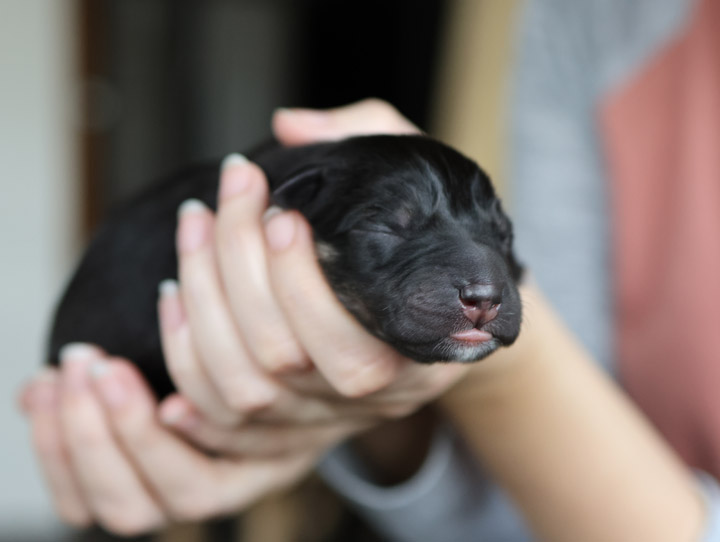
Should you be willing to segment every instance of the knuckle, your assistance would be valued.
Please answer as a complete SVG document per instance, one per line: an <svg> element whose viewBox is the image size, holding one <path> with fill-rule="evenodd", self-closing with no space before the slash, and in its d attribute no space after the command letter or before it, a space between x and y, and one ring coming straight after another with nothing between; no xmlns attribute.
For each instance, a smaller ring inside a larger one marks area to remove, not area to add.
<svg viewBox="0 0 720 542"><path fill-rule="evenodd" d="M270 406L275 400L275 390L256 376L245 371L225 370L226 376L217 381L220 387L222 399L231 411L244 417L245 414L254 413Z"/></svg>
<svg viewBox="0 0 720 542"><path fill-rule="evenodd" d="M79 448L85 450L97 449L106 446L109 440L108 434L100 428L92 425L83 425L74 427L69 432L68 437L68 441L71 447Z"/></svg>
<svg viewBox="0 0 720 542"><path fill-rule="evenodd" d="M33 443L36 453L42 458L54 458L62 455L64 450L61 440L53 435L45 434L38 434L34 436Z"/></svg>
<svg viewBox="0 0 720 542"><path fill-rule="evenodd" d="M180 493L173 498L167 505L169 515L173 521L184 522L194 522L201 521L218 514L220 511L214 500L206 496L199 496L193 493L189 494Z"/></svg>
<svg viewBox="0 0 720 542"><path fill-rule="evenodd" d="M217 240L217 244L220 249L240 250L248 244L246 228L248 227L243 220L236 216L229 216L225 213L218 216L218 226L216 230Z"/></svg>
<svg viewBox="0 0 720 542"><path fill-rule="evenodd" d="M119 424L119 432L124 442L133 449L145 449L151 447L153 443L153 432L150 420L144 417L130 418L123 423Z"/></svg>
<svg viewBox="0 0 720 542"><path fill-rule="evenodd" d="M232 412L236 414L244 414L247 407L247 403L244 397L244 386L241 384L234 385L229 379L224 381L221 391L223 401Z"/></svg>
<svg viewBox="0 0 720 542"><path fill-rule="evenodd" d="M342 395L349 398L359 398L367 396L384 388L392 382L395 374L393 364L381 359L374 359L349 364L347 372L339 377L334 384L338 392Z"/></svg>
<svg viewBox="0 0 720 542"><path fill-rule="evenodd" d="M240 414L246 414L260 410L268 405L256 403L253 398L248 396L247 388L238 386L234 389L224 391L223 397L226 403L233 412Z"/></svg>
<svg viewBox="0 0 720 542"><path fill-rule="evenodd" d="M244 454L258 456L277 456L288 452L297 447L297 439L289 432L285 430L278 430L280 431L256 432L253 438L244 439L238 442L238 447L242 449L241 453Z"/></svg>
<svg viewBox="0 0 720 542"><path fill-rule="evenodd" d="M401 419L406 417L413 413L417 408L415 405L409 404L395 404L391 405L388 405L381 410L385 418L390 419Z"/></svg>
<svg viewBox="0 0 720 542"><path fill-rule="evenodd" d="M203 271L203 266L183 264L181 262L181 281L183 294L192 300L199 301L206 300L212 289L211 284L211 279L212 275ZM200 263L199 260L194 263Z"/></svg>
<svg viewBox="0 0 720 542"><path fill-rule="evenodd" d="M82 528L89 527L92 522L92 518L87 510L79 506L73 506L63 500L56 503L56 510L58 515L64 523L77 528Z"/></svg>
<svg viewBox="0 0 720 542"><path fill-rule="evenodd" d="M162 526L162 522L155 517L141 512L136 512L124 513L121 511L106 515L100 520L100 524L107 530L116 535L124 537L133 537L145 534L158 529Z"/></svg>
<svg viewBox="0 0 720 542"><path fill-rule="evenodd" d="M262 366L273 374L282 373L291 370L309 366L309 359L299 346L292 341L287 344L269 343L260 348L256 356Z"/></svg>
<svg viewBox="0 0 720 542"><path fill-rule="evenodd" d="M379 98L371 97L362 102L367 109L369 113L373 114L385 119L394 119L400 115L395 108L388 102Z"/></svg>
<svg viewBox="0 0 720 542"><path fill-rule="evenodd" d="M365 397L373 393L382 387L370 384L363 378L349 377L351 378L344 379L336 384L337 391L343 396L350 399L357 399Z"/></svg>
<svg viewBox="0 0 720 542"><path fill-rule="evenodd" d="M154 444L157 427L154 416L154 411L144 408L137 404L132 404L122 411L117 411L112 414L111 424L115 432L124 444L134 449L142 449L149 448Z"/></svg>
<svg viewBox="0 0 720 542"><path fill-rule="evenodd" d="M167 367L173 382L177 386L181 392L186 391L184 389L188 384L193 382L201 376L200 373L199 367L193 363L189 363L187 358L184 356L174 356L166 355L166 361Z"/></svg>
<svg viewBox="0 0 720 542"><path fill-rule="evenodd" d="M107 526L109 530L120 536L127 537L136 537L150 532L160 527L154 523L140 521L130 522L126 521Z"/></svg>
<svg viewBox="0 0 720 542"><path fill-rule="evenodd" d="M207 451L214 452L226 451L230 447L230 440L225 432L207 432L197 431L193 432L191 428L188 435L192 440L195 443Z"/></svg>

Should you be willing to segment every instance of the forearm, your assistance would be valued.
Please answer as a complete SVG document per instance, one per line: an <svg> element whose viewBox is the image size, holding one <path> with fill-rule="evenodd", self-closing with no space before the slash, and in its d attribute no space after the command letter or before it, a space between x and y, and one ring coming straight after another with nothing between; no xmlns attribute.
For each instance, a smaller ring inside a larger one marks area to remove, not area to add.
<svg viewBox="0 0 720 542"><path fill-rule="evenodd" d="M527 287L525 293L526 325L516 345L482 363L442 400L442 405L485 465L514 498L534 530L542 539L556 541L671 541L692 540L699 535L704 511L689 473L644 419L607 377L602 374L556 319L544 300Z"/></svg>

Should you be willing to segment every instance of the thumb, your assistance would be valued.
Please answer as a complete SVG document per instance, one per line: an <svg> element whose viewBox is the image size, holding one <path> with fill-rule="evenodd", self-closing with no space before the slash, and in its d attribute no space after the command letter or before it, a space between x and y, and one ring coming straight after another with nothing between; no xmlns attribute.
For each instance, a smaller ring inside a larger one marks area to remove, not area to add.
<svg viewBox="0 0 720 542"><path fill-rule="evenodd" d="M334 140L357 135L384 134L418 134L420 130L388 103L375 97L337 108L324 110L302 109L278 109L272 119L273 131L278 140L285 145L297 145Z"/></svg>

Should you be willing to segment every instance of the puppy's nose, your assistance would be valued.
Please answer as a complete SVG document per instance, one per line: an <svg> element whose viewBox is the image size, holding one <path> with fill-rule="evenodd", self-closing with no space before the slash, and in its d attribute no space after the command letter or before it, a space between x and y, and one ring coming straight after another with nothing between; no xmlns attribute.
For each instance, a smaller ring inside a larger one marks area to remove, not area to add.
<svg viewBox="0 0 720 542"><path fill-rule="evenodd" d="M501 288L494 284L471 284L464 287L460 290L459 298L462 305L463 312L467 319L471 321L475 327L479 327L491 321L496 318L502 301Z"/></svg>

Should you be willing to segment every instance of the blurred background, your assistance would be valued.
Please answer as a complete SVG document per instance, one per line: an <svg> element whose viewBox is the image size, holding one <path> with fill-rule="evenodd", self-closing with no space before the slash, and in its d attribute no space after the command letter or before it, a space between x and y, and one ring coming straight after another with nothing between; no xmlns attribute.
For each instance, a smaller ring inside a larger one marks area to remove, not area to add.
<svg viewBox="0 0 720 542"><path fill-rule="evenodd" d="M99 533L81 536L63 529L56 521L35 465L26 427L14 404L17 389L42 364L46 329L54 301L86 240L106 213L148 183L192 162L218 158L232 151L241 151L268 136L270 114L280 106L332 107L373 95L391 102L415 123L479 160L498 183L502 184L503 97L514 1L410 0L308 0L301 2L285 0L0 0L0 163L3 167L0 224L2 285L0 289L0 334L5 355L0 367L0 541L98 539ZM220 523L205 530L174 532L171 540L232 539L233 527Z"/></svg>

